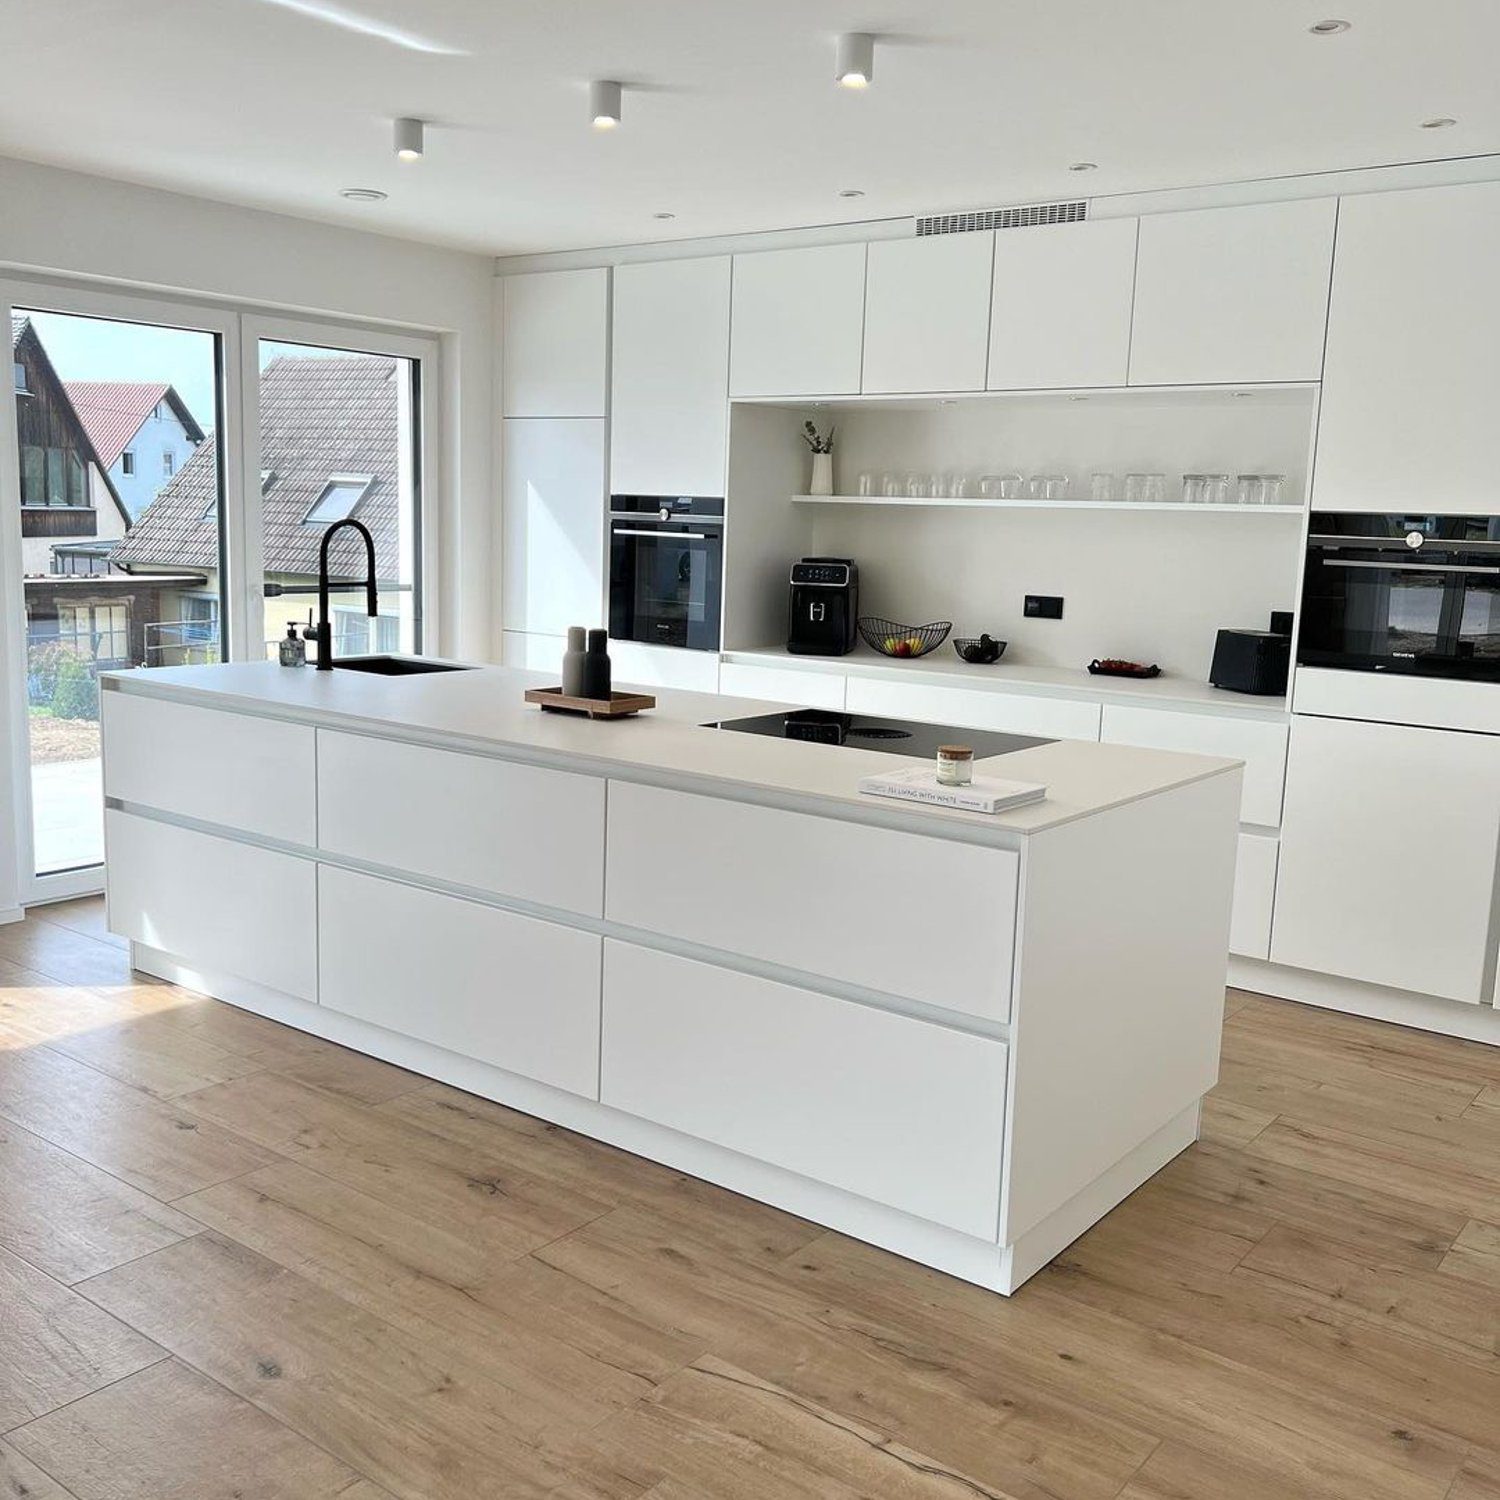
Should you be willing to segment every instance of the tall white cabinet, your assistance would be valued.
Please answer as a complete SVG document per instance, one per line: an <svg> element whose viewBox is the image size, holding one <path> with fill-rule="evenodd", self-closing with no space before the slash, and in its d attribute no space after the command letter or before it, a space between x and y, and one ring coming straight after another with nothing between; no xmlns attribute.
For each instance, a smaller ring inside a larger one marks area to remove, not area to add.
<svg viewBox="0 0 1500 1500"><path fill-rule="evenodd" d="M506 277L502 286L502 412L508 418L605 417L606 401L609 271L600 269L536 273Z"/></svg>
<svg viewBox="0 0 1500 1500"><path fill-rule="evenodd" d="M1339 510L1404 510L1500 514L1500 222L1500 183L1490 182L1351 197L1341 206L1315 473L1314 507Z"/></svg>
<svg viewBox="0 0 1500 1500"><path fill-rule="evenodd" d="M1336 199L1311 199L1143 216L1140 222L1129 376L1130 384L1270 383L1316 381L1320 378L1337 205Z"/></svg>
<svg viewBox="0 0 1500 1500"><path fill-rule="evenodd" d="M730 324L731 258L726 256L623 265L615 269L612 342L610 488L613 493L723 496L725 485Z"/></svg>

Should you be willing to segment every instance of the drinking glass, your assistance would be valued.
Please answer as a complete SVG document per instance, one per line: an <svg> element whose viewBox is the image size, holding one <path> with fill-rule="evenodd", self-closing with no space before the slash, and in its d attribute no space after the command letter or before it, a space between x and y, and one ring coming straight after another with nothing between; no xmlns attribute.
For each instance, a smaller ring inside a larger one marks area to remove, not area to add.
<svg viewBox="0 0 1500 1500"><path fill-rule="evenodd" d="M1047 498L1049 475L1039 473L1031 476L1026 482L1026 498L1037 499Z"/></svg>
<svg viewBox="0 0 1500 1500"><path fill-rule="evenodd" d="M1264 486L1262 476L1255 474L1241 474L1237 476L1236 491L1237 504L1250 506L1263 504Z"/></svg>
<svg viewBox="0 0 1500 1500"><path fill-rule="evenodd" d="M1093 472L1090 481L1090 498L1094 501L1109 501L1114 499L1116 495L1116 481L1113 472Z"/></svg>
<svg viewBox="0 0 1500 1500"><path fill-rule="evenodd" d="M1124 498L1129 503L1142 503L1146 498L1146 483L1149 476L1143 472L1126 473L1124 485Z"/></svg>
<svg viewBox="0 0 1500 1500"><path fill-rule="evenodd" d="M927 484L923 476L914 472L906 475L905 490L907 497L914 498L924 498L927 494Z"/></svg>
<svg viewBox="0 0 1500 1500"><path fill-rule="evenodd" d="M1046 499L1062 499L1067 497L1070 485L1070 480L1068 474L1058 473L1043 475L1044 485L1043 494Z"/></svg>
<svg viewBox="0 0 1500 1500"><path fill-rule="evenodd" d="M945 488L947 496L954 499L964 499L969 497L969 481L966 475L960 472L954 471L946 475Z"/></svg>
<svg viewBox="0 0 1500 1500"><path fill-rule="evenodd" d="M1203 475L1205 503L1218 505L1229 504L1229 476L1225 474L1210 474Z"/></svg>
<svg viewBox="0 0 1500 1500"><path fill-rule="evenodd" d="M1182 477L1182 502L1186 504L1201 504L1204 499L1204 482L1205 476L1199 473L1185 473Z"/></svg>
<svg viewBox="0 0 1500 1500"><path fill-rule="evenodd" d="M1268 506L1284 504L1284 489L1286 476L1279 474L1264 474L1259 476L1261 484L1261 503Z"/></svg>
<svg viewBox="0 0 1500 1500"><path fill-rule="evenodd" d="M1021 498L1024 493L1025 482L1019 473L1008 473L998 476L1000 498L1011 499Z"/></svg>
<svg viewBox="0 0 1500 1500"><path fill-rule="evenodd" d="M946 498L949 493L946 477L940 473L934 473L927 477L927 493L934 498Z"/></svg>
<svg viewBox="0 0 1500 1500"><path fill-rule="evenodd" d="M901 476L893 472L886 472L881 478L881 495L887 498L895 498L901 496L903 492L903 484Z"/></svg>
<svg viewBox="0 0 1500 1500"><path fill-rule="evenodd" d="M869 497L875 495L875 475L869 472L861 472L858 476L856 484L856 494L861 497Z"/></svg>

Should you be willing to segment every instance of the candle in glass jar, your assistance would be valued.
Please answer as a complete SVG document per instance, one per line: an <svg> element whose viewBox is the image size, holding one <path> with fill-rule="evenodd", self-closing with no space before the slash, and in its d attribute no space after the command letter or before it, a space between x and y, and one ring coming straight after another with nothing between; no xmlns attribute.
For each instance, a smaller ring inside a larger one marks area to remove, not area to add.
<svg viewBox="0 0 1500 1500"><path fill-rule="evenodd" d="M967 746L945 745L937 749L937 779L940 784L951 786L965 786L971 784L973 775L973 749Z"/></svg>

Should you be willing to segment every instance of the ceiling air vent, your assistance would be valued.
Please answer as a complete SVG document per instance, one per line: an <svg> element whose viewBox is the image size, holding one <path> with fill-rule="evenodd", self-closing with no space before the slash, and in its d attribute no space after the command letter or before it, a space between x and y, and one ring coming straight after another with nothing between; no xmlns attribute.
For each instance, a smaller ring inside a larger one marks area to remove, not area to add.
<svg viewBox="0 0 1500 1500"><path fill-rule="evenodd" d="M920 236L998 229L1010 229L1080 221L1087 217L1087 200L1075 200L978 211L935 215L917 218L916 233Z"/></svg>

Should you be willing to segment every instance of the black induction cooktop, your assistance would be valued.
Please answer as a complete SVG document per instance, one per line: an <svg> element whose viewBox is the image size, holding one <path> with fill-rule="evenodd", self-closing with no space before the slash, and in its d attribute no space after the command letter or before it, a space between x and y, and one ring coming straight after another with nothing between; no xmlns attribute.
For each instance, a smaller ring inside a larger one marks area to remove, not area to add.
<svg viewBox="0 0 1500 1500"><path fill-rule="evenodd" d="M713 722L704 727L931 759L940 745L968 745L978 760L1054 742L1045 738L890 719L808 708Z"/></svg>

